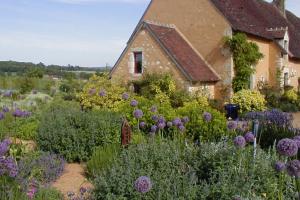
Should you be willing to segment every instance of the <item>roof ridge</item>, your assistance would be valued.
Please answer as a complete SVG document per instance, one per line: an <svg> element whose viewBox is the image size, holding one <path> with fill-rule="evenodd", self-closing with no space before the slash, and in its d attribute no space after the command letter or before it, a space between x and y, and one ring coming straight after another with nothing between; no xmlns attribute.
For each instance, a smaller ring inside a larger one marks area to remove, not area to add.
<svg viewBox="0 0 300 200"><path fill-rule="evenodd" d="M168 28L176 28L176 25L174 24L161 23L161 22L149 20L144 20L144 23L155 25Z"/></svg>

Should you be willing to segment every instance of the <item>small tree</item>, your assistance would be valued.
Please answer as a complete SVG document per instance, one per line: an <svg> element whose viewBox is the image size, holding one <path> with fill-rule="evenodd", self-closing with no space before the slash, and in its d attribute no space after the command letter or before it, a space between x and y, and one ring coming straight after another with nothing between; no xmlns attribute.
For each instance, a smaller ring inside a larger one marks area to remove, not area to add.
<svg viewBox="0 0 300 200"><path fill-rule="evenodd" d="M255 68L252 66L256 65L259 60L263 58L263 54L259 52L259 47L255 43L247 41L247 37L245 34L241 33L236 33L232 38L228 37L226 37L225 42L226 40L225 44L229 46L230 49L233 54L234 66L235 76L233 79L232 85L234 92L237 92L244 89L249 89L250 83L250 76L255 73Z"/></svg>

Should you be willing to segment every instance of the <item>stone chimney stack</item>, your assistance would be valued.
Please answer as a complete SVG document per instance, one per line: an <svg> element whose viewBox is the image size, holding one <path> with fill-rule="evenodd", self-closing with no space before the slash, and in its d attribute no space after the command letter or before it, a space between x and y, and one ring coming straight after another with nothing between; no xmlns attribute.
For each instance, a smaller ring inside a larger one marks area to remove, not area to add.
<svg viewBox="0 0 300 200"><path fill-rule="evenodd" d="M285 0L273 0L273 4L279 9L284 16L285 16Z"/></svg>

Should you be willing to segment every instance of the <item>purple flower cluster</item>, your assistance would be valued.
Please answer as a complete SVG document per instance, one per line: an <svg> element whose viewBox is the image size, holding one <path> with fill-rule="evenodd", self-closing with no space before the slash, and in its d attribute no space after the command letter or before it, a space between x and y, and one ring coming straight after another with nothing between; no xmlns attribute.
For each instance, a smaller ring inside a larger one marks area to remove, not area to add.
<svg viewBox="0 0 300 200"><path fill-rule="evenodd" d="M227 128L230 130L235 130L238 126L237 122L235 121L228 121L227 124Z"/></svg>
<svg viewBox="0 0 300 200"><path fill-rule="evenodd" d="M138 105L138 101L133 99L130 103L130 104L132 107L136 107Z"/></svg>
<svg viewBox="0 0 300 200"><path fill-rule="evenodd" d="M5 91L3 94L4 97L12 97L13 93L12 91L8 90L9 91Z"/></svg>
<svg viewBox="0 0 300 200"><path fill-rule="evenodd" d="M3 106L2 110L5 114L6 113L10 111L8 107L7 106Z"/></svg>
<svg viewBox="0 0 300 200"><path fill-rule="evenodd" d="M212 120L212 116L211 113L207 112L204 112L203 114L203 118L206 122L210 122Z"/></svg>
<svg viewBox="0 0 300 200"><path fill-rule="evenodd" d="M246 142L251 143L255 141L255 137L253 133L251 132L247 132L244 136L244 137L246 141Z"/></svg>
<svg viewBox="0 0 300 200"><path fill-rule="evenodd" d="M5 117L5 116L4 112L0 112L0 121L4 119Z"/></svg>
<svg viewBox="0 0 300 200"><path fill-rule="evenodd" d="M101 90L99 93L100 98L101 97L105 97L106 95L106 91L105 90Z"/></svg>
<svg viewBox="0 0 300 200"><path fill-rule="evenodd" d="M242 136L237 136L234 140L234 145L239 148L244 148L246 145L246 141L244 137Z"/></svg>
<svg viewBox="0 0 300 200"><path fill-rule="evenodd" d="M245 119L249 120L253 120L257 119L262 123L266 123L274 125L281 127L291 127L293 119L292 115L289 113L281 112L280 110L274 109L272 110L270 110L262 112L250 112L245 115Z"/></svg>
<svg viewBox="0 0 300 200"><path fill-rule="evenodd" d="M32 113L28 111L23 111L18 108L17 109L13 111L12 115L17 118L26 117L30 117Z"/></svg>
<svg viewBox="0 0 300 200"><path fill-rule="evenodd" d="M130 96L129 95L128 93L123 93L122 96L123 101L124 100L128 100Z"/></svg>
<svg viewBox="0 0 300 200"><path fill-rule="evenodd" d="M135 111L134 109L133 116L137 119L141 119L143 117L143 113L142 110L138 109L136 109Z"/></svg>
<svg viewBox="0 0 300 200"><path fill-rule="evenodd" d="M6 139L0 143L0 176L5 175L7 175L11 177L16 177L18 173L18 167L15 160L10 156L7 156L7 153L9 149L11 142L10 140Z"/></svg>
<svg viewBox="0 0 300 200"><path fill-rule="evenodd" d="M286 167L285 163L281 162L282 161L278 161L274 164L274 168L277 172L281 172L285 170L286 168Z"/></svg>
<svg viewBox="0 0 300 200"><path fill-rule="evenodd" d="M38 190L38 184L34 179L29 185L28 189L26 193L28 198L31 199L33 199Z"/></svg>
<svg viewBox="0 0 300 200"><path fill-rule="evenodd" d="M293 160L288 162L287 161L286 168L287 172L290 176L298 178L300 178L300 161L298 160Z"/></svg>
<svg viewBox="0 0 300 200"><path fill-rule="evenodd" d="M144 122L140 122L139 126L142 130L143 129L146 127L146 123Z"/></svg>
<svg viewBox="0 0 300 200"><path fill-rule="evenodd" d="M298 151L298 147L297 143L294 140L286 138L281 140L280 140L277 145L277 150L279 154L284 156L291 157L297 155Z"/></svg>
<svg viewBox="0 0 300 200"><path fill-rule="evenodd" d="M137 191L144 194L145 193L149 192L151 190L152 186L152 184L150 178L146 176L142 176L138 178L135 182L134 186Z"/></svg>
<svg viewBox="0 0 300 200"><path fill-rule="evenodd" d="M157 112L157 106L153 105L150 109L151 112L153 113Z"/></svg>

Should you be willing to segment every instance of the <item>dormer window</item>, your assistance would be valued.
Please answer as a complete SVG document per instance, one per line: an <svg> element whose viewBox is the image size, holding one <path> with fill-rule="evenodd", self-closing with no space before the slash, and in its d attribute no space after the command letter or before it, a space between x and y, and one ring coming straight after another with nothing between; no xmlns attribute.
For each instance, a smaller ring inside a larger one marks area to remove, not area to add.
<svg viewBox="0 0 300 200"><path fill-rule="evenodd" d="M134 52L134 73L137 74L142 74L143 72L143 56L142 52Z"/></svg>
<svg viewBox="0 0 300 200"><path fill-rule="evenodd" d="M284 48L287 52L288 50L288 41L286 40L284 40Z"/></svg>

